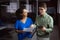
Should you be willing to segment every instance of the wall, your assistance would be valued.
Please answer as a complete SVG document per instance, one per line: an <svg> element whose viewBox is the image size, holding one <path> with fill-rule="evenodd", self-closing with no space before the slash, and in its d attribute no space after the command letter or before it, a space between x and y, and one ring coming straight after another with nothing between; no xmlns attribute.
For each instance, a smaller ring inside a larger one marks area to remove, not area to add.
<svg viewBox="0 0 60 40"><path fill-rule="evenodd" d="M60 23L60 0L58 0L57 8L58 18L58 22L59 20L58 24L59 22L58 26Z"/></svg>
<svg viewBox="0 0 60 40"><path fill-rule="evenodd" d="M60 0L58 0L57 7L57 13L60 13Z"/></svg>

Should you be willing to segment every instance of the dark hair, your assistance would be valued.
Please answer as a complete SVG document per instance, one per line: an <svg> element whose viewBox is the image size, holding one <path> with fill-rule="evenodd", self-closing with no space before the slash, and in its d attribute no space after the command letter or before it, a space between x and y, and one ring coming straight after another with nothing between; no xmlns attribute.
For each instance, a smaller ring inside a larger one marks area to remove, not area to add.
<svg viewBox="0 0 60 40"><path fill-rule="evenodd" d="M23 14L23 9L27 9L24 7L17 9L15 13L18 20L22 19L23 17L22 12Z"/></svg>
<svg viewBox="0 0 60 40"><path fill-rule="evenodd" d="M47 7L46 3L41 3L37 6L40 7L42 7L46 9Z"/></svg>

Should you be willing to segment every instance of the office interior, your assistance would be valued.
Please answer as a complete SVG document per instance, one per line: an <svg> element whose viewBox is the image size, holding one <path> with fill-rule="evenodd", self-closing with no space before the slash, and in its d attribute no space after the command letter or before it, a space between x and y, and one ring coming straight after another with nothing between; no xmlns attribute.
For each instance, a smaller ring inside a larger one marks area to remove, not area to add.
<svg viewBox="0 0 60 40"><path fill-rule="evenodd" d="M27 8L25 9L28 9L29 10L28 17L31 17L33 21L34 23L35 21L36 16L38 16L38 4L42 2L45 2L47 4L48 10L47 8L47 13L53 17L54 21L54 25L53 32L51 34L51 40L60 40L60 0L0 0L0 40L17 40L17 33L16 33L14 28L14 24L16 20L16 16L15 13L17 9L23 6Z"/></svg>

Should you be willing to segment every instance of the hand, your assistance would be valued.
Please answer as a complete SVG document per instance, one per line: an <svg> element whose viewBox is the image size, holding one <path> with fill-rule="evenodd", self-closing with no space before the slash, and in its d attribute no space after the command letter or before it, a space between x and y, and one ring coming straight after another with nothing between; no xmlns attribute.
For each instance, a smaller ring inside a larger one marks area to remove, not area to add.
<svg viewBox="0 0 60 40"><path fill-rule="evenodd" d="M46 27L42 26L44 27L40 29L44 32L46 31Z"/></svg>
<svg viewBox="0 0 60 40"><path fill-rule="evenodd" d="M35 27L34 26L33 23L30 27L31 28Z"/></svg>
<svg viewBox="0 0 60 40"><path fill-rule="evenodd" d="M33 28L33 24L29 27L32 28ZM34 32L30 31L31 34Z"/></svg>
<svg viewBox="0 0 60 40"><path fill-rule="evenodd" d="M20 30L16 30L17 33L24 33L24 31Z"/></svg>
<svg viewBox="0 0 60 40"><path fill-rule="evenodd" d="M26 31L20 31L20 33L24 33Z"/></svg>
<svg viewBox="0 0 60 40"><path fill-rule="evenodd" d="M36 26L37 25L33 24L29 27L32 28L36 28Z"/></svg>

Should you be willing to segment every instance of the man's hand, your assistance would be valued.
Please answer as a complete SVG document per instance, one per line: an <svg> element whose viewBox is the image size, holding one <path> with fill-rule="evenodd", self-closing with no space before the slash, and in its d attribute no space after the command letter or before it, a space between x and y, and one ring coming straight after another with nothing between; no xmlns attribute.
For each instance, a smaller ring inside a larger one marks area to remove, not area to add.
<svg viewBox="0 0 60 40"><path fill-rule="evenodd" d="M40 30L44 32L46 31L46 27L44 26L39 26L38 30Z"/></svg>
<svg viewBox="0 0 60 40"><path fill-rule="evenodd" d="M46 31L46 27L42 26L44 27L40 29L44 32Z"/></svg>

